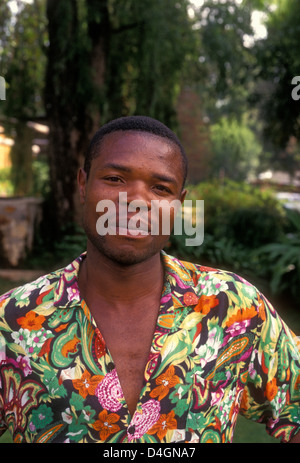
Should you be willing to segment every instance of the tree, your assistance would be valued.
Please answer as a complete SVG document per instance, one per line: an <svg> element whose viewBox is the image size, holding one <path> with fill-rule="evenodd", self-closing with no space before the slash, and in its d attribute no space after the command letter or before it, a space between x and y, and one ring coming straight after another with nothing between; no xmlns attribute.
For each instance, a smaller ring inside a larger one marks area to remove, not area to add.
<svg viewBox="0 0 300 463"><path fill-rule="evenodd" d="M132 0L124 4L115 1L111 3L114 8L111 16L113 32L111 38L111 47L109 60L108 87L107 99L110 107L109 117L114 117L121 114L146 114L159 119L171 127L175 128L177 124L175 107L183 80L182 79L188 57L191 53L195 53L195 41L194 34L191 28L191 21L187 14L188 0L182 0L175 2L171 0L146 0L142 2Z"/></svg>
<svg viewBox="0 0 300 463"><path fill-rule="evenodd" d="M199 58L199 83L198 87L208 116L213 124L223 116L231 116L239 118L249 109L249 98L256 62L252 51L245 43L245 35L252 36L253 32L251 21L251 16L253 9L248 1L240 5L233 0L224 1L206 0L200 9L195 13L198 20L198 33L200 37Z"/></svg>
<svg viewBox="0 0 300 463"><path fill-rule="evenodd" d="M20 185L16 191L20 194L26 193L21 182L26 174L31 177L31 134L27 125L28 120L43 118L49 124L50 130L48 151L50 171L51 195L47 204L47 215L51 215L50 224L59 231L65 224L74 220L77 211L76 172L82 161L89 140L97 128L111 118L129 114L147 114L156 117L176 129L176 100L180 90L187 56L193 53L194 37L187 11L188 0L145 1L131 0L120 2L116 0L34 0L30 4L17 0L18 12L13 16L6 3L0 5L0 45L2 53L1 70L8 85L6 102L1 108L6 119L17 121L14 130L15 145L12 154L14 161L15 183ZM26 161L20 169L20 162Z"/></svg>
<svg viewBox="0 0 300 463"><path fill-rule="evenodd" d="M189 36L191 30L187 12L187 0L146 1L129 0L121 3L114 0L66 0L62 2L47 0L47 11L49 42L47 50L47 68L45 94L47 117L50 127L49 159L51 168L52 202L55 213L54 219L59 229L67 221L72 221L76 212L76 185L74 181L76 173L89 139L97 127L108 119L126 114L144 114L151 115L170 125L175 127L175 101L181 85L181 71L184 67L186 53L190 47Z"/></svg>
<svg viewBox="0 0 300 463"><path fill-rule="evenodd" d="M219 122L211 126L211 140L213 153L212 166L213 176L221 179L225 177L237 181L245 181L255 173L259 163L259 156L261 153L261 146L252 130L245 124L232 119L223 118Z"/></svg>
<svg viewBox="0 0 300 463"><path fill-rule="evenodd" d="M257 97L261 102L260 106L261 112L261 118L264 122L264 130L265 138L273 144L273 149L278 151L275 160L279 161L278 157L286 147L292 136L299 140L300 134L300 106L299 101L293 100L292 95L293 86L292 81L294 77L300 75L300 64L299 51L300 33L299 28L300 14L299 5L297 0L281 0L278 4L276 9L269 13L268 20L266 24L268 32L267 38L257 43L256 50L257 55L260 66L259 78L262 83L260 87L261 91L257 91Z"/></svg>
<svg viewBox="0 0 300 463"><path fill-rule="evenodd" d="M31 193L33 175L32 170L32 149L31 149L33 134L32 130L28 127L27 122L44 114L43 107L42 94L45 60L41 45L45 22L42 9L43 0L35 0L33 5L18 2L18 12L13 16L7 5L2 3L0 24L1 38L0 45L3 52L1 62L1 72L4 76L8 87L6 93L6 100L1 103L1 114L6 116L6 128L14 138L14 145L11 151L12 165L12 179L14 187L14 195L25 195Z"/></svg>
<svg viewBox="0 0 300 463"><path fill-rule="evenodd" d="M50 128L49 143L49 156L51 187L52 195L51 204L55 213L52 217L53 225L59 229L63 226L74 220L76 184L76 174L86 146L91 135L98 125L101 112L101 93L104 89L107 53L107 45L109 38L110 30L107 1L86 0L86 2L69 0L58 2L54 0L47 0L47 11L49 42L47 49L47 64L45 94L45 103L47 119Z"/></svg>

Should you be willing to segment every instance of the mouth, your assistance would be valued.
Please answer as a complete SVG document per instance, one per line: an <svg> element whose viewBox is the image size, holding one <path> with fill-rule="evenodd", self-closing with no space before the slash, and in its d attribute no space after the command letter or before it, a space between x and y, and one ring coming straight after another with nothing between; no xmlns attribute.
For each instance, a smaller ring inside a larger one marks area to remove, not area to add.
<svg viewBox="0 0 300 463"><path fill-rule="evenodd" d="M141 238L149 236L151 234L149 229L151 228L146 224L140 224L140 227L136 227L130 226L128 223L127 227L122 227L124 226L117 225L115 230L116 232L115 234L117 235L135 238Z"/></svg>
<svg viewBox="0 0 300 463"><path fill-rule="evenodd" d="M151 233L151 223L144 221L140 220L134 221L131 219L125 218L127 219L121 220L120 219L115 222L114 220L110 221L104 225L100 232L98 228L97 230L100 235L118 236L122 236L130 238L143 238L148 237Z"/></svg>
<svg viewBox="0 0 300 463"><path fill-rule="evenodd" d="M99 235L122 236L133 239L138 238L145 238L151 235L159 235L159 227L157 221L151 220L151 217L145 215L144 217L135 218L135 216L127 216L116 217L112 216L105 217L105 221L101 222L101 227L96 227Z"/></svg>

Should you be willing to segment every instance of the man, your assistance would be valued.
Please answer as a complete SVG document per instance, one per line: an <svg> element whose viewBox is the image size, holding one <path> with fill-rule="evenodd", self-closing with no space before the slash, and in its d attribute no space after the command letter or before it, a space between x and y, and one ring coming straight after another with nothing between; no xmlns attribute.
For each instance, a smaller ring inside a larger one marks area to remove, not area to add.
<svg viewBox="0 0 300 463"><path fill-rule="evenodd" d="M231 442L238 413L264 423L269 433L285 442L298 440L300 428L300 356L295 337L282 321L264 296L245 280L234 274L177 260L161 251L169 237L161 231L161 215L158 234L151 233L152 201L161 200L183 202L185 197L186 158L183 148L173 132L157 121L144 117L129 117L113 121L100 129L92 140L83 169L78 172L78 183L83 212L83 223L87 238L87 251L67 267L10 292L1 298L0 321L0 397L1 423L3 431L9 428L16 442L104 442L108 443ZM147 207L135 228L131 225L134 218L130 206L135 201ZM104 217L110 222L109 205L114 205L116 216L109 234L103 230ZM119 213L125 208L120 198L125 198L126 216ZM170 221L174 222L174 212L170 211Z"/></svg>

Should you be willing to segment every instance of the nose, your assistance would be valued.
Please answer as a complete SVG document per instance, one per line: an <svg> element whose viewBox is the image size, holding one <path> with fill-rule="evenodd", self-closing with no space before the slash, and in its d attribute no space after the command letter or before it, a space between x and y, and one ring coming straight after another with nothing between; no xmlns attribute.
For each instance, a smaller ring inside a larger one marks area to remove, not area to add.
<svg viewBox="0 0 300 463"><path fill-rule="evenodd" d="M127 196L127 205L133 201L137 204L139 201L145 208L146 206L149 211L151 204L151 192L149 191L149 187L142 181L136 181L127 186L127 190L126 188Z"/></svg>
<svg viewBox="0 0 300 463"><path fill-rule="evenodd" d="M133 184L127 185L126 191L119 192L119 224L125 228L129 225L128 219L129 220L138 213L139 228L147 227L145 228L148 233L149 223L149 212L151 208L151 201L148 193L143 182L134 182Z"/></svg>

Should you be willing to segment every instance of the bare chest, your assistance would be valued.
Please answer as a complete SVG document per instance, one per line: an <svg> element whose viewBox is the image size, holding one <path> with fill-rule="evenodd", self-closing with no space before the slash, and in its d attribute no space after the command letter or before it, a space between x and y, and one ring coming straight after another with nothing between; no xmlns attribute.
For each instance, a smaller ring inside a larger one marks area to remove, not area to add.
<svg viewBox="0 0 300 463"><path fill-rule="evenodd" d="M127 405L132 416L136 408L143 385L145 369L148 359L155 329L158 311L158 308L143 316L111 317L97 317L96 322L105 341L113 360Z"/></svg>

